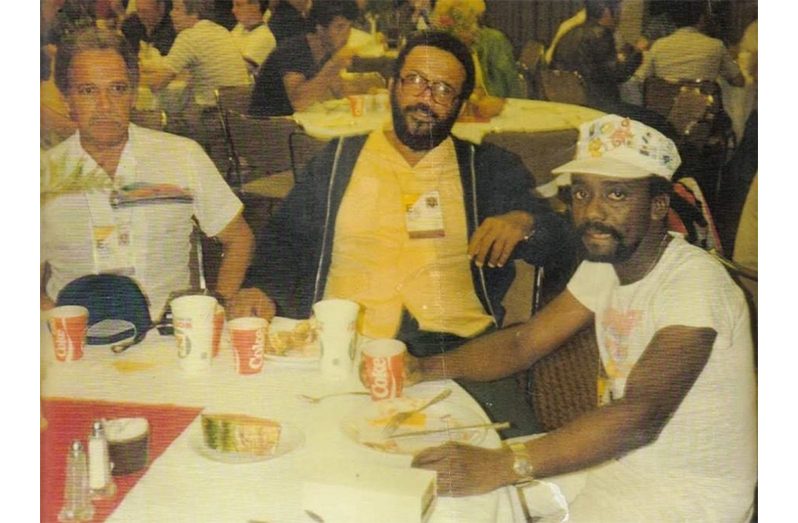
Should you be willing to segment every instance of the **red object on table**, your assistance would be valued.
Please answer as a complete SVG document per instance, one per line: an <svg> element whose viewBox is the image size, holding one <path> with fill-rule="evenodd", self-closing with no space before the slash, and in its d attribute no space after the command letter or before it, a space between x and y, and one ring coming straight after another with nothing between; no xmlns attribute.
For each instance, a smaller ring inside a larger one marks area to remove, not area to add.
<svg viewBox="0 0 798 523"><path fill-rule="evenodd" d="M58 514L64 502L64 492L66 459L70 444L75 439L81 440L85 448L93 420L104 418L144 417L149 421L150 429L149 464L143 470L124 476L113 476L118 491L112 499L94 501L95 515L93 521L104 521L122 501L126 495L146 472L148 468L185 429L197 416L202 409L169 405L153 405L60 399L50 399L42 401L42 416L47 420L47 426L40 434L41 470L41 522L58 522Z"/></svg>

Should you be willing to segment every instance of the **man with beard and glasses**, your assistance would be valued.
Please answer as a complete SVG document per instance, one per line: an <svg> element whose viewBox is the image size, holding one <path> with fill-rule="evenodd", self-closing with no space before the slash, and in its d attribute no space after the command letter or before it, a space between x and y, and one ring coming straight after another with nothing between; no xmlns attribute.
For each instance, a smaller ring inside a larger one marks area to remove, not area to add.
<svg viewBox="0 0 798 523"><path fill-rule="evenodd" d="M41 250L42 287L40 296L42 309L51 308L63 288L72 281L88 274L113 273L127 274L138 283L149 301L151 318L158 321L172 292L188 289L190 282L189 260L191 249L191 238L195 219L205 234L220 240L224 253L215 289L219 298L230 298L237 292L245 274L255 239L241 214L243 207L197 142L130 124L130 114L135 104L139 73L137 58L120 34L89 28L69 36L58 48L55 66L55 81L65 98L78 132L46 152L42 159ZM173 195L169 200L135 202L132 197L147 192Z"/></svg>
<svg viewBox="0 0 798 523"><path fill-rule="evenodd" d="M478 338L449 353L407 362L410 381L456 378L494 380L529 367L586 326L595 323L602 369L598 378L599 405L555 431L537 438L511 441L505 448L487 449L452 443L420 452L413 465L438 471L438 490L455 495L479 494L507 484L529 483L530 508L541 508L551 492L535 480L583 471L553 480L548 486L554 493L562 485L568 503L565 518L572 522L661 521L748 521L752 507L756 478L756 388L749 314L743 294L713 256L666 229L672 175L681 162L674 144L656 130L617 115L609 115L581 126L576 159L554 170L572 184L572 215L587 255L564 291L527 323Z"/></svg>
<svg viewBox="0 0 798 523"><path fill-rule="evenodd" d="M469 51L458 39L444 33L431 32L414 34L400 53L390 85L393 124L366 135L334 140L309 165L260 238L255 258L244 287L232 307L233 315L275 315L307 319L316 300L335 297L351 299L362 305L359 331L369 338L397 338L405 342L413 355L439 354L502 324L504 312L501 302L514 277L513 259L521 258L540 266L567 254L571 232L564 220L530 195L531 178L517 156L491 145L479 146L453 138L450 133L462 106L474 87L474 67ZM520 432L535 431L534 421L513 379L489 385L476 384L471 390L498 420L515 420Z"/></svg>

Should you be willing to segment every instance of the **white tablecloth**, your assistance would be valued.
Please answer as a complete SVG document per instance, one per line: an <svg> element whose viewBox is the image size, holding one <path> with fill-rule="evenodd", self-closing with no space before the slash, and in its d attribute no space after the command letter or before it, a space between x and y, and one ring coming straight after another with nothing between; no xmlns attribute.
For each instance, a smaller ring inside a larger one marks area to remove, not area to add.
<svg viewBox="0 0 798 523"><path fill-rule="evenodd" d="M365 396L343 396L311 404L295 398L298 393L317 395L338 391L364 390L355 376L344 382L324 382L317 369L267 361L262 373L252 376L240 376L235 372L232 351L224 347L208 373L192 376L180 371L173 337L163 337L152 331L143 343L116 356L107 349L87 348L82 360L62 364L53 361L49 335L42 333L43 396L112 401L198 406L217 411L244 413L276 419L296 427L304 433L305 442L302 447L278 458L251 464L231 465L208 460L195 451L190 442L199 432L198 420L191 424L151 466L107 521L120 522L146 521L240 523L250 520L286 523L306 523L311 521L301 508L302 479L323 461L334 458L346 463L361 462L389 467L409 467L410 457L377 452L354 443L338 428L342 417L356 409L366 407L371 400ZM489 522L514 522L514 499L511 489L501 489L488 494L466 498L438 498L430 523ZM475 401L453 381L420 384L406 390L409 395L431 395L445 386L455 391L448 400L481 412ZM482 445L496 448L500 443L498 435L490 431Z"/></svg>
<svg viewBox="0 0 798 523"><path fill-rule="evenodd" d="M507 99L507 103L501 113L487 122L456 123L452 131L455 136L477 143L481 142L486 134L501 132L539 132L575 129L583 123L597 118L605 114L596 110L580 106L535 100L517 99ZM352 116L348 103L344 100L318 104L311 110L294 114L294 119L309 135L321 139L330 139L341 136L348 136L367 133L385 124L391 118L388 111L372 111L358 117Z"/></svg>

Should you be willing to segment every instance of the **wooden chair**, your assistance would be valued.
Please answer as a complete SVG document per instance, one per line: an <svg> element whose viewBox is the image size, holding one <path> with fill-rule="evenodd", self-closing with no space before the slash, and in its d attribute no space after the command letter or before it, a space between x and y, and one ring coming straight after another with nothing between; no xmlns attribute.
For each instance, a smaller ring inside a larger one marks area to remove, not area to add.
<svg viewBox="0 0 798 523"><path fill-rule="evenodd" d="M526 97L532 99L540 99L541 95L540 78L541 73L540 70L544 65L545 45L541 42L534 40L529 40L523 47L520 53L518 61L519 70L521 71L522 81L526 88Z"/></svg>
<svg viewBox="0 0 798 523"><path fill-rule="evenodd" d="M130 117L130 121L139 126L155 130L162 131L166 130L168 122L167 112L160 110L141 110L135 109L131 111Z"/></svg>
<svg viewBox="0 0 798 523"><path fill-rule="evenodd" d="M585 82L579 73L575 71L567 71L552 69L540 68L540 74L542 95L544 99L553 102L564 103L576 105L587 105L587 94Z"/></svg>

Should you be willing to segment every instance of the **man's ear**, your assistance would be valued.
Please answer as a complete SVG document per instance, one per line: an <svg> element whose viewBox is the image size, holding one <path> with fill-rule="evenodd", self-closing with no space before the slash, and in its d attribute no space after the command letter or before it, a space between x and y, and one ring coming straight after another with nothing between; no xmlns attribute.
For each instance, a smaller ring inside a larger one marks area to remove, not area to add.
<svg viewBox="0 0 798 523"><path fill-rule="evenodd" d="M651 202L651 215L652 221L656 221L658 222L664 219L667 215L670 208L670 196L663 193L654 197Z"/></svg>

